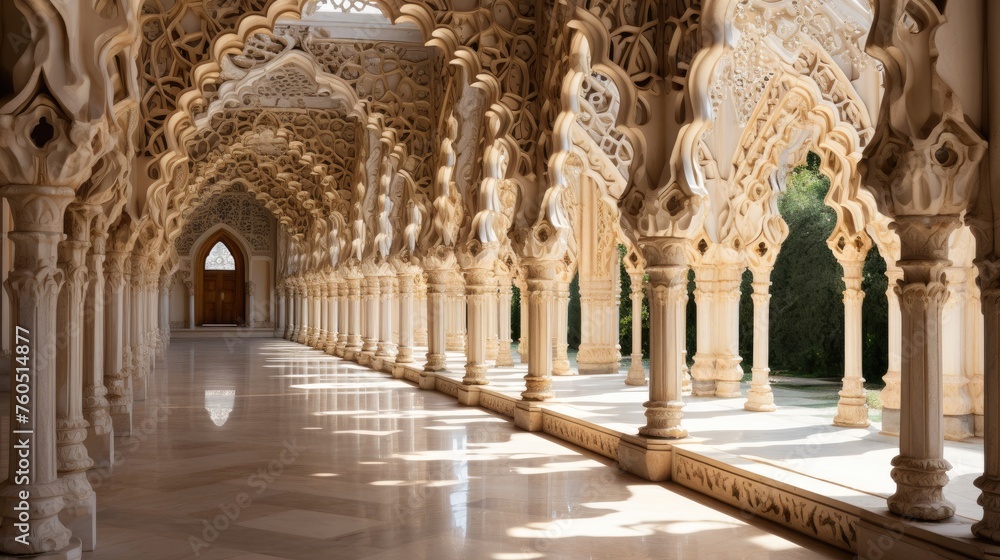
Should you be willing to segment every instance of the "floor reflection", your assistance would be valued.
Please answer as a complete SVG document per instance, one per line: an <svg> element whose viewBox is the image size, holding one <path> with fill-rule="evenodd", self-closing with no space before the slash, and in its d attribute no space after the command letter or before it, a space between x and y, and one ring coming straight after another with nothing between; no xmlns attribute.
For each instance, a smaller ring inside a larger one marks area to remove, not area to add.
<svg viewBox="0 0 1000 560"><path fill-rule="evenodd" d="M431 392L302 347L282 342L245 340L231 349L206 341L176 340L155 374L164 382L148 399L168 402L170 414L140 441L122 440L126 460L99 489L99 550L83 558L164 560L191 558L260 560L301 559L441 559L728 558L781 559L847 557L839 552L676 487L647 483L546 437L517 430L507 420L475 408L461 407L450 397ZM147 414L145 403L137 403L138 422Z"/></svg>

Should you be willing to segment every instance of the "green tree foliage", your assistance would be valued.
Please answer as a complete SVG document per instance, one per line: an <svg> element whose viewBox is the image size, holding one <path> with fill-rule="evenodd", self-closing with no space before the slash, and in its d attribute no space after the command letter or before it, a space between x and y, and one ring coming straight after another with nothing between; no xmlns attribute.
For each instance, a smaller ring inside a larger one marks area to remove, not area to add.
<svg viewBox="0 0 1000 560"><path fill-rule="evenodd" d="M520 302L521 298L521 292L517 286L512 286L511 291L511 310L510 314L511 328L511 338L515 343L519 342L521 335L521 322L520 318L521 306Z"/></svg>
<svg viewBox="0 0 1000 560"><path fill-rule="evenodd" d="M807 164L794 169L787 180L788 190L779 198L778 207L789 228L789 236L781 248L772 277L770 319L770 363L772 369L794 373L835 377L842 375L844 360L844 325L842 269L826 243L836 224L836 213L824 203L830 180L819 172L819 156L810 153ZM885 263L874 249L865 263L863 288L867 295L864 308L864 371L868 380L879 380L885 371L887 347L887 322ZM741 351L747 368L752 362L753 311L751 298L750 273L744 276L741 305Z"/></svg>
<svg viewBox="0 0 1000 560"><path fill-rule="evenodd" d="M581 340L581 330L582 324L580 295L579 284L579 274L577 273L571 282L569 288L568 320L567 341L569 349L578 350Z"/></svg>

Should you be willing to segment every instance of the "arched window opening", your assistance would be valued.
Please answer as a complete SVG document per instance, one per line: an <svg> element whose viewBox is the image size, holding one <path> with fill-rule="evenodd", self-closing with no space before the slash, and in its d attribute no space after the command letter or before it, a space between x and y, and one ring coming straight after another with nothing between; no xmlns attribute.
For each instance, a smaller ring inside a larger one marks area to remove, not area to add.
<svg viewBox="0 0 1000 560"><path fill-rule="evenodd" d="M230 249L220 240L211 249L205 260L205 270L232 271L236 271L236 261Z"/></svg>

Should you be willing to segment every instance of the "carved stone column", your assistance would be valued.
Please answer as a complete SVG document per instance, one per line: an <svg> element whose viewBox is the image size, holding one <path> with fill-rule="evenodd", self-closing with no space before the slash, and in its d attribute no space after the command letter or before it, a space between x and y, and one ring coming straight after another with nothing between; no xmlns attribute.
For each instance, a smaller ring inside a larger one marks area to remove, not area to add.
<svg viewBox="0 0 1000 560"><path fill-rule="evenodd" d="M314 349L323 350L328 334L328 311L327 300L329 295L327 284L317 279L315 283L314 293L315 295L314 299L315 335L311 345Z"/></svg>
<svg viewBox="0 0 1000 560"><path fill-rule="evenodd" d="M414 292L416 271L410 267L403 267L398 273L398 280L400 296L399 303L399 315L400 319L399 332L399 343L398 352L395 359L396 364L408 364L414 362L413 354L414 338Z"/></svg>
<svg viewBox="0 0 1000 560"><path fill-rule="evenodd" d="M694 292L696 307L696 351L690 371L692 379L692 395L701 397L714 396L716 389L714 374L715 355L713 350L711 330L712 320L712 312L716 295L714 275L710 267L694 265L696 284Z"/></svg>
<svg viewBox="0 0 1000 560"><path fill-rule="evenodd" d="M634 386L643 386L647 385L642 349L642 306L645 280L644 273L630 273L630 297L632 305L632 314L631 327L632 343L631 364L624 384Z"/></svg>
<svg viewBox="0 0 1000 560"><path fill-rule="evenodd" d="M116 251L107 251L107 260L105 295L104 377L104 383L108 390L114 436L131 436L133 398L129 376L129 370L125 361L127 324L126 303L128 281L126 273L129 253Z"/></svg>
<svg viewBox="0 0 1000 560"><path fill-rule="evenodd" d="M499 296L494 277L494 289L486 295L485 320L485 357L487 361L496 361L499 351L498 326L498 314ZM466 295L469 293L467 288ZM471 331L471 324L469 327Z"/></svg>
<svg viewBox="0 0 1000 560"><path fill-rule="evenodd" d="M362 285L363 277L357 273L351 273L348 279L349 322L348 337L345 356L349 359L353 359L356 353L361 351L363 346L362 341L361 322L362 308Z"/></svg>
<svg viewBox="0 0 1000 560"><path fill-rule="evenodd" d="M452 274L449 279L448 301L447 338L446 347L448 351L465 352L466 338L466 312L465 290L462 277L457 274Z"/></svg>
<svg viewBox="0 0 1000 560"><path fill-rule="evenodd" d="M143 287L143 262L140 256L133 254L130 260L131 274L129 278L130 289L128 294L129 330L128 340L132 352L126 355L132 359L129 368L134 401L144 401L146 397L146 380L144 363L145 359L142 330L143 324L144 307L142 303Z"/></svg>
<svg viewBox="0 0 1000 560"><path fill-rule="evenodd" d="M544 401L552 398L551 386L552 362L553 354L551 344L547 341L553 341L556 318L553 313L558 292L557 277L558 262L540 259L526 259L523 263L526 271L526 289L522 294L522 299L527 301L529 308L527 339L540 342L531 344L528 356L528 374L524 377L527 386L521 394L524 401Z"/></svg>
<svg viewBox="0 0 1000 560"><path fill-rule="evenodd" d="M714 378L716 382L715 396L729 398L741 396L741 383L744 373L742 367L742 358L739 353L739 306L741 295L742 266L730 263L726 263L718 267L716 288L718 292L715 300L717 305L712 332L716 339Z"/></svg>
<svg viewBox="0 0 1000 560"><path fill-rule="evenodd" d="M776 410L769 380L769 305L771 297L769 292L771 284L770 278L771 268L753 268L753 272L754 333L752 379L747 401L744 406L745 410L768 412Z"/></svg>
<svg viewBox="0 0 1000 560"><path fill-rule="evenodd" d="M163 275L160 277L159 292L158 322L161 340L161 344L158 348L158 354L161 358L164 352L169 346L171 339L170 314L170 297L173 280L173 276Z"/></svg>
<svg viewBox="0 0 1000 560"><path fill-rule="evenodd" d="M947 440L964 440L973 436L975 427L974 422L973 405L966 370L973 358L966 355L969 334L966 328L968 324L967 317L969 295L968 290L968 270L962 267L954 266L948 268L945 274L948 296L944 306L942 320L942 369L944 393L944 435ZM970 239L969 244L974 245L974 240Z"/></svg>
<svg viewBox="0 0 1000 560"><path fill-rule="evenodd" d="M565 376L578 374L571 367L568 357L568 319L569 293L569 282L560 280L557 285L557 296L554 303L555 323L553 343L553 355L552 375Z"/></svg>
<svg viewBox="0 0 1000 560"><path fill-rule="evenodd" d="M497 308L498 314L497 320L498 328L498 349L496 361L496 366L501 367L511 367L514 365L511 350L511 278L507 275L500 275L498 279L499 291L498 304Z"/></svg>
<svg viewBox="0 0 1000 560"><path fill-rule="evenodd" d="M492 295L496 290L495 277L492 270L472 268L464 271L466 296L468 308L468 331L466 347L467 362L465 368L466 373L462 380L464 385L485 385L489 383L486 374L488 369L487 358L487 343L489 315L489 306L493 304Z"/></svg>
<svg viewBox="0 0 1000 560"><path fill-rule="evenodd" d="M428 350L426 357L425 371L432 372L446 370L446 351L447 347L446 318L449 306L448 302L449 284L454 272L449 268L427 269L427 306L428 328Z"/></svg>
<svg viewBox="0 0 1000 560"><path fill-rule="evenodd" d="M89 425L83 415L83 384L84 302L88 286L89 275L86 266L86 256L90 246L89 240L92 220L96 213L94 208L73 203L66 211L67 238L59 244L59 267L63 274L64 282L58 296L57 319L56 372L57 454L59 479L65 484L64 506L59 519L82 541L83 549L89 551L94 549L96 538L96 496L85 474L94 465L84 444Z"/></svg>
<svg viewBox="0 0 1000 560"><path fill-rule="evenodd" d="M379 333L379 316L380 290L380 281L377 277L366 275L364 280L366 289L365 305L364 344L361 351L374 354L378 347Z"/></svg>
<svg viewBox="0 0 1000 560"><path fill-rule="evenodd" d="M339 307L339 288L337 280L331 276L326 278L327 300L327 336L323 346L323 351L329 355L335 355L338 337L340 308Z"/></svg>
<svg viewBox="0 0 1000 560"><path fill-rule="evenodd" d="M993 253L991 260L981 260L977 263L979 274L980 295L984 317L984 342L985 346L984 379L984 474L976 479L975 484L982 492L978 502L983 508L983 519L973 525L973 533L978 536L996 542L1000 542L1000 263Z"/></svg>
<svg viewBox="0 0 1000 560"><path fill-rule="evenodd" d="M292 342L296 341L299 328L299 316L300 312L299 299L299 290L298 283L296 278L292 278L286 283L289 300L288 303L288 320L286 326L286 333L285 338Z"/></svg>
<svg viewBox="0 0 1000 560"><path fill-rule="evenodd" d="M185 282L185 286L188 296L188 328L193 330L196 326L196 296L193 282L189 280Z"/></svg>
<svg viewBox="0 0 1000 560"><path fill-rule="evenodd" d="M376 351L376 356L383 357L392 357L396 355L397 349L393 339L394 308L393 304L394 294L397 288L397 280L395 276L386 275L378 278L380 284L379 321L379 334Z"/></svg>
<svg viewBox="0 0 1000 560"><path fill-rule="evenodd" d="M349 282L345 277L340 277L337 282L339 299L339 304L338 325L339 323L336 351L337 357L344 357L348 343L350 327L350 318L351 314L349 297L350 293Z"/></svg>
<svg viewBox="0 0 1000 560"><path fill-rule="evenodd" d="M903 277L902 270L894 269L886 272L888 280L887 298L888 306L888 366L886 374L882 378L885 385L880 394L880 398L882 406L882 416L881 433L889 435L899 435L899 420L901 369L901 321L900 300L897 288Z"/></svg>
<svg viewBox="0 0 1000 560"><path fill-rule="evenodd" d="M3 434L8 446L8 476L0 485L0 494L4 499L3 520L0 524L0 551L15 554L28 554L59 551L70 547L71 532L60 521L58 515L64 506L64 487L57 477L56 384L57 300L64 281L63 273L57 266L59 242L63 239L63 213L75 194L71 188L8 185L0 189L0 194L10 203L14 225L9 237L13 243L15 259L5 287L10 298L15 336L20 333L28 342L16 339L11 364L10 410L15 410L16 386L28 379L26 394L32 407L24 423L12 416L8 433ZM14 540L23 534L14 525L20 523L18 509L23 491L27 493L30 518L25 544ZM26 480L19 474L19 447L24 441L30 452L31 478ZM16 368L23 367L15 359L26 355L30 373L22 377ZM27 430L30 434L16 434L15 430ZM25 353L17 352L18 346L24 346Z"/></svg>
<svg viewBox="0 0 1000 560"><path fill-rule="evenodd" d="M415 316L414 345L426 347L428 343L427 294L427 285L423 278L423 273L421 272L414 277L414 314Z"/></svg>
<svg viewBox="0 0 1000 560"><path fill-rule="evenodd" d="M247 311L246 327L250 329L255 328L256 321L255 320L256 311L255 290L255 284L252 282L247 282L246 285L247 303L248 313Z"/></svg>
<svg viewBox="0 0 1000 560"><path fill-rule="evenodd" d="M843 294L845 325L844 366L843 388L839 393L838 409L833 421L835 425L847 427L865 427L869 426L867 405L862 368L862 307L865 294L861 288L862 270L867 249L856 252L855 258L850 259L838 258L845 274L843 278L846 288Z"/></svg>
<svg viewBox="0 0 1000 560"><path fill-rule="evenodd" d="M902 356L900 454L893 459L892 477L898 489L888 500L888 507L895 513L925 520L941 520L954 515L954 506L942 494L951 465L943 456L943 382L941 370L942 340L941 328L943 307L948 295L944 273L949 264L947 238L959 225L957 216L931 217L898 216L896 220L901 241L901 258L898 264L905 274L899 288L901 296Z"/></svg>
<svg viewBox="0 0 1000 560"><path fill-rule="evenodd" d="M108 391L104 384L105 365L105 292L106 288L104 267L107 233L94 231L92 235L91 247L87 263L89 279L84 312L83 370L84 382L84 415L89 424L85 444L89 455L96 465L106 469L112 467L114 452L113 425L109 410Z"/></svg>
<svg viewBox="0 0 1000 560"><path fill-rule="evenodd" d="M275 289L276 305L276 316L274 337L279 338L284 336L286 328L286 288L283 280L277 284Z"/></svg>
<svg viewBox="0 0 1000 560"><path fill-rule="evenodd" d="M647 262L646 271L649 277L650 309L650 349L649 400L644 404L647 423L638 432L643 436L665 438L682 438L687 436L687 430L681 426L683 403L681 395L682 377L681 369L682 351L685 332L687 289L687 267L681 240L666 238L648 238L639 241Z"/></svg>
<svg viewBox="0 0 1000 560"><path fill-rule="evenodd" d="M519 351L519 359L522 364L527 364L529 361L529 313L530 306L527 297L527 283L522 281L517 284L519 289L520 321L520 335L518 353Z"/></svg>

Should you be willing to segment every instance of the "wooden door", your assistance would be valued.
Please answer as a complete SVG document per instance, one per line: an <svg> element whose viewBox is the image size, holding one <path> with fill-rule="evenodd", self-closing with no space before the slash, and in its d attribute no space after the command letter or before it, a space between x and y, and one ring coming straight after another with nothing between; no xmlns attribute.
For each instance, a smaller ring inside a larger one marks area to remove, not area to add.
<svg viewBox="0 0 1000 560"><path fill-rule="evenodd" d="M235 271L205 271L203 279L203 324L237 324L239 317L239 300L237 288L237 276Z"/></svg>

